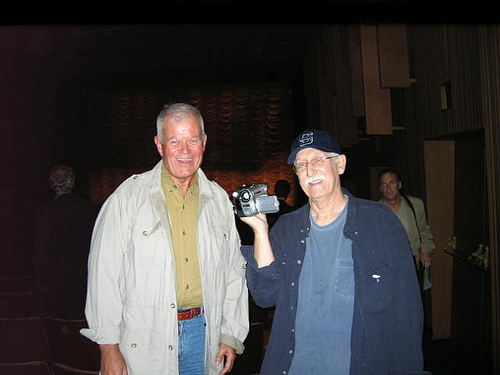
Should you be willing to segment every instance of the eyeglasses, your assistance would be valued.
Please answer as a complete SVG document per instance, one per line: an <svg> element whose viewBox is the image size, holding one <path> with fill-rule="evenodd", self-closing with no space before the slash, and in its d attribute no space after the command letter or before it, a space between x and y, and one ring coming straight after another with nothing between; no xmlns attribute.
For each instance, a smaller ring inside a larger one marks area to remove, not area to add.
<svg viewBox="0 0 500 375"><path fill-rule="evenodd" d="M311 160L307 162L306 161L302 162L295 163L293 167L297 174L298 173L304 171L309 165L312 167L317 167L321 165L327 161L327 160L338 157L340 155L333 155L335 156L323 157L318 157Z"/></svg>

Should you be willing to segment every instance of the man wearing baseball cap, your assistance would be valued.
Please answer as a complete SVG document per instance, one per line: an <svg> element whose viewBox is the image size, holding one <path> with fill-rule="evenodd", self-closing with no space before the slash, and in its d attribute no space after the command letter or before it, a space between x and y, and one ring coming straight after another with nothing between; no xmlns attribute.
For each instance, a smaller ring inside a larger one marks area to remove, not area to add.
<svg viewBox="0 0 500 375"><path fill-rule="evenodd" d="M280 217L269 235L266 217L262 214L242 219L253 229L255 236L254 247L243 247L242 251L248 262L247 271L248 286L256 303L263 307L276 306L270 340L260 374L306 375L313 374L424 374L421 344L423 323L420 293L411 250L403 227L397 217L383 204L354 197L341 186L340 176L346 169L346 156L342 154L338 144L327 132L313 129L302 132L292 144L288 162L293 165L301 187L308 198L308 203L299 209Z"/></svg>

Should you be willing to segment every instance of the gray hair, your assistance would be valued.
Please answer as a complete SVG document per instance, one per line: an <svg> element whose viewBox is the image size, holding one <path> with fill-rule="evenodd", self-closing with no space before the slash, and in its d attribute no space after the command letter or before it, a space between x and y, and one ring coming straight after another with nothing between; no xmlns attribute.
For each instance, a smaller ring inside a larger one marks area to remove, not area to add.
<svg viewBox="0 0 500 375"><path fill-rule="evenodd" d="M187 117L194 116L198 119L201 129L202 135L205 135L204 128L204 121L202 116L198 109L191 105L186 103L169 103L164 106L158 116L156 124L157 126L157 136L160 140L160 144L164 142L163 135L163 124L167 119L173 122L179 122L185 120Z"/></svg>
<svg viewBox="0 0 500 375"><path fill-rule="evenodd" d="M64 192L68 192L73 190L75 181L75 176L72 168L68 166L61 165L57 165L50 170L49 177L50 185L53 190L58 194Z"/></svg>

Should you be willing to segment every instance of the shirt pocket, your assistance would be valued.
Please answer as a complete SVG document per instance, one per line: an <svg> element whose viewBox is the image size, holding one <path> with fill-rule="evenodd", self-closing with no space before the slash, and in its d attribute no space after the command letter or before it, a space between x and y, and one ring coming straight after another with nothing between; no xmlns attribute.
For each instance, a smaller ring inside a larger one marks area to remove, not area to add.
<svg viewBox="0 0 500 375"><path fill-rule="evenodd" d="M345 298L352 300L354 299L354 282L353 263L352 259L336 259L336 269L335 286L334 288L335 292Z"/></svg>
<svg viewBox="0 0 500 375"><path fill-rule="evenodd" d="M363 284L365 287L363 292L364 302L365 300L364 307L366 312L379 313L384 312L391 301L392 297L392 292L395 287L394 283L393 268L385 263L379 262L371 265L365 272L363 276Z"/></svg>

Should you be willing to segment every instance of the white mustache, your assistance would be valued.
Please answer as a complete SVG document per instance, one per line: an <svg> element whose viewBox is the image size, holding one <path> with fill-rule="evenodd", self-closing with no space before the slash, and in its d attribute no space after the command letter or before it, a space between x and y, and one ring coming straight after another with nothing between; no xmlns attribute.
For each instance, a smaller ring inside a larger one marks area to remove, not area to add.
<svg viewBox="0 0 500 375"><path fill-rule="evenodd" d="M324 175L320 174L309 177L309 178L306 179L305 184L307 185L320 182L326 179L326 178Z"/></svg>

